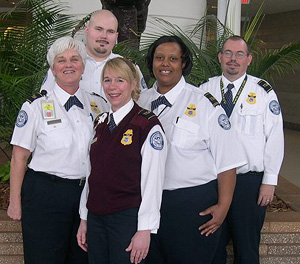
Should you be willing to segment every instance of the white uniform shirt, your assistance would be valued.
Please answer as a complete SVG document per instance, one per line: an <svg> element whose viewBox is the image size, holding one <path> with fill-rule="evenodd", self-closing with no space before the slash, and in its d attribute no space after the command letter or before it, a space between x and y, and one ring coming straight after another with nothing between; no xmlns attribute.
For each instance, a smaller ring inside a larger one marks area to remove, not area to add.
<svg viewBox="0 0 300 264"><path fill-rule="evenodd" d="M246 173L250 171L264 172L262 184L277 185L278 174L282 163L284 150L283 124L281 111L278 102L277 96L273 90L267 91L257 83L262 80L247 74L247 81L245 86L237 101L232 113L230 117L230 121L236 133L236 136L247 157L248 163L237 170L237 173ZM224 76L212 77L208 82L200 86L202 90L210 92L221 103L222 97L220 83L222 77L225 89L229 82ZM236 95L246 75L244 75L233 83L235 87L232 90L234 96Z"/></svg>
<svg viewBox="0 0 300 264"><path fill-rule="evenodd" d="M17 119L16 125L12 137L11 144L19 146L29 150L32 154L32 158L28 167L34 170L49 173L64 178L75 179L79 179L88 175L90 167L89 154L89 147L92 136L93 128L93 118L100 113L100 109L107 110L103 99L98 96L92 96L79 88L75 95L84 106L84 110L76 106L72 106L67 113L64 105L71 96L57 85L51 91L47 93L47 99L45 96L35 99L32 103L26 102L24 103ZM42 104L47 102L54 105L54 110L50 107L48 110L49 115L46 119L47 115Z"/></svg>
<svg viewBox="0 0 300 264"><path fill-rule="evenodd" d="M153 111L159 118L165 131L168 142L168 155L166 163L166 171L164 185L164 189L170 190L201 185L216 179L218 174L225 171L245 164L245 159L242 158L239 152L234 152L237 148L232 131L229 124L226 124L226 118L224 110L220 106L214 107L213 105L198 88L186 83L183 77L168 93L164 94L168 101L172 104L172 108L161 105ZM158 98L160 95L157 91L156 82L154 87L142 93L138 103L143 107L150 110L152 101ZM222 124L225 128L221 127Z"/></svg>
<svg viewBox="0 0 300 264"><path fill-rule="evenodd" d="M167 155L167 141L164 133L159 125L155 125L150 131L141 149L142 160L141 171L141 196L142 200L138 212L138 230L151 230L152 233L156 233L159 226L160 218L160 209L165 169L165 163ZM125 105L113 114L115 123L118 125L131 110L134 104L132 100ZM87 219L87 210L86 206L89 189L87 180L81 196L80 207L80 215L81 219ZM162 135L163 146L161 150L155 149L152 145L151 136L158 132ZM111 109L109 113L112 113Z"/></svg>
<svg viewBox="0 0 300 264"><path fill-rule="evenodd" d="M111 53L106 59L98 63L95 59L88 55L86 60L85 69L80 82L80 87L90 93L95 93L103 97L107 102L107 99L104 93L103 88L101 84L101 76L102 70L106 62L111 59L117 57L122 57L117 54ZM42 85L41 90L49 91L53 89L55 81L55 79L52 73L51 69L49 69ZM140 78L140 86L142 91L148 88L142 74L138 66L137 66Z"/></svg>

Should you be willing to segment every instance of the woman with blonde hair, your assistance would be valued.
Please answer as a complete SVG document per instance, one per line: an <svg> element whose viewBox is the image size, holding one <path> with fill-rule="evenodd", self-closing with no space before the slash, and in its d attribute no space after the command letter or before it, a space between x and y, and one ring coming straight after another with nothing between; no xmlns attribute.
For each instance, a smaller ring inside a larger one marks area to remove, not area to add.
<svg viewBox="0 0 300 264"><path fill-rule="evenodd" d="M133 101L139 98L138 76L135 65L126 59L117 57L108 61L104 67L101 78L105 94L111 105L110 113L104 113L97 117L94 124L95 133L90 152L91 162L91 173L82 194L80 210L81 222L77 237L79 246L88 251L90 264L106 263L111 264L141 263L148 253L150 242L150 233L156 233L159 226L161 197L166 155L166 142L163 130L156 116L151 112L141 108Z"/></svg>

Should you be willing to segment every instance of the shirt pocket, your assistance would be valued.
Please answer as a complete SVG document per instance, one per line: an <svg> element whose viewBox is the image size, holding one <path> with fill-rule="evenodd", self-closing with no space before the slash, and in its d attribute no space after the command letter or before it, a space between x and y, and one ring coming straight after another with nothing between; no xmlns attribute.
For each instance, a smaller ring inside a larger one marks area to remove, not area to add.
<svg viewBox="0 0 300 264"><path fill-rule="evenodd" d="M49 147L51 149L59 149L71 147L73 138L72 131L72 129L67 119L61 119L60 122L55 123L56 120L50 121L43 121L45 122L44 135L45 145Z"/></svg>
<svg viewBox="0 0 300 264"><path fill-rule="evenodd" d="M177 117L172 123L170 142L173 145L179 148L192 150L203 149L207 148L206 144L204 140L201 140L201 133L200 126L193 122Z"/></svg>
<svg viewBox="0 0 300 264"><path fill-rule="evenodd" d="M241 133L251 136L257 135L259 133L263 131L263 117L261 113L257 111L253 110L250 110L246 111L238 111L237 130Z"/></svg>

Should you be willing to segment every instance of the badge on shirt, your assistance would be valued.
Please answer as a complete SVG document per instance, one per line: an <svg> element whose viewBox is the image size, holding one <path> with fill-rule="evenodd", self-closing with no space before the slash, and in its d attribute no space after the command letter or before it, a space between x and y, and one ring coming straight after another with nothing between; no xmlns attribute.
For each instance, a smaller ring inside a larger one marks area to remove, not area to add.
<svg viewBox="0 0 300 264"><path fill-rule="evenodd" d="M275 115L279 115L281 111L280 105L279 104L276 100L272 100L269 104L269 108L271 112Z"/></svg>
<svg viewBox="0 0 300 264"><path fill-rule="evenodd" d="M256 102L256 94L252 92L250 93L249 93L246 101L250 104L255 104Z"/></svg>
<svg viewBox="0 0 300 264"><path fill-rule="evenodd" d="M133 131L132 129L128 129L123 135L122 140L121 138L121 143L124 145L130 145L132 142Z"/></svg>
<svg viewBox="0 0 300 264"><path fill-rule="evenodd" d="M196 105L192 104L191 104L189 105L188 105L186 110L185 113L188 117L192 117L196 115Z"/></svg>
<svg viewBox="0 0 300 264"><path fill-rule="evenodd" d="M92 111L93 112L97 114L101 113L100 112L100 111L97 104L94 102L90 102L90 106Z"/></svg>
<svg viewBox="0 0 300 264"><path fill-rule="evenodd" d="M221 127L226 130L229 130L231 128L231 124L227 116L228 115L222 114L221 114L218 119L218 122Z"/></svg>
<svg viewBox="0 0 300 264"><path fill-rule="evenodd" d="M46 119L51 119L55 118L55 111L54 106L54 102L53 100L43 101L45 100L41 101L42 106L43 118Z"/></svg>
<svg viewBox="0 0 300 264"><path fill-rule="evenodd" d="M154 132L150 137L150 143L153 148L157 150L162 150L164 146L164 143L162 134L158 131L156 132Z"/></svg>
<svg viewBox="0 0 300 264"><path fill-rule="evenodd" d="M17 118L15 125L18 127L22 127L26 125L24 124L26 124L28 120L28 116L26 112L24 110L20 110L18 115Z"/></svg>

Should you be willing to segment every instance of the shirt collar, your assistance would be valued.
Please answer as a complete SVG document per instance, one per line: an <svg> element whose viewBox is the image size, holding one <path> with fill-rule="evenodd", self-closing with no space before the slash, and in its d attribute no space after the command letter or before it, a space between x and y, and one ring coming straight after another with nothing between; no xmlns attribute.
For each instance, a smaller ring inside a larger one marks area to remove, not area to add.
<svg viewBox="0 0 300 264"><path fill-rule="evenodd" d="M230 82L222 73L222 78L224 86L224 89L225 93L227 89L227 85L230 83L234 84L234 88L232 89L238 90L242 84L243 81L246 75L246 73L238 79L233 82Z"/></svg>
<svg viewBox="0 0 300 264"><path fill-rule="evenodd" d="M179 95L185 86L186 83L184 77L182 76L179 82L169 91L165 94L163 94L169 102L173 105ZM158 87L158 85L156 81L153 87L155 89L156 99L160 96L162 96L162 94L161 94L157 91Z"/></svg>
<svg viewBox="0 0 300 264"><path fill-rule="evenodd" d="M95 60L96 59L91 56L87 54L87 60L93 61L94 63L99 64L106 63L108 60L113 58L113 53L111 52L107 58L102 61L99 61L99 62Z"/></svg>
<svg viewBox="0 0 300 264"><path fill-rule="evenodd" d="M70 97L71 95L61 88L59 87L57 83L55 83L54 89L54 93L58 99L60 101L61 105L65 105L65 104ZM81 89L79 88L74 95L78 98L81 103L83 103L83 94Z"/></svg>
<svg viewBox="0 0 300 264"><path fill-rule="evenodd" d="M130 101L115 112L111 111L113 110L111 108L109 114L113 113L113 117L116 125L118 125L126 115L130 112L134 105L134 103L132 99L130 99Z"/></svg>

